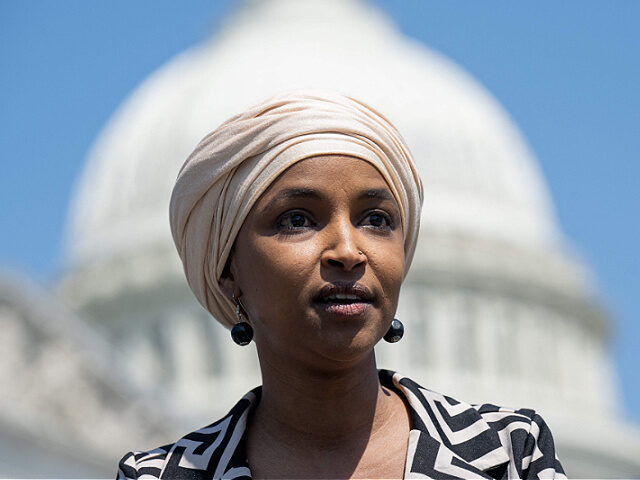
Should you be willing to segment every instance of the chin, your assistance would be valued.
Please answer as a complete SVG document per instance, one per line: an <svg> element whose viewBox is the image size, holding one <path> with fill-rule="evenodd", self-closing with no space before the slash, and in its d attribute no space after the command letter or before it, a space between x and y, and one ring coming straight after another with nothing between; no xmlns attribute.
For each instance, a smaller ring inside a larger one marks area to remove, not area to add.
<svg viewBox="0 0 640 480"><path fill-rule="evenodd" d="M375 346L380 338L372 332L360 329L353 334L345 334L345 332L333 332L328 335L324 335L321 342L321 346L318 350L319 355L331 362L335 362L336 366L345 366L351 364L358 363L366 359L372 354Z"/></svg>

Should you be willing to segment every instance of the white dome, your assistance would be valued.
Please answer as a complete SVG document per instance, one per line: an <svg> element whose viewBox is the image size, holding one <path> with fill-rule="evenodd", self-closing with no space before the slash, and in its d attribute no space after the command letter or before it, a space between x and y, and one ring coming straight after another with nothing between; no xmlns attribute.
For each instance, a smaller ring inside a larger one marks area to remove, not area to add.
<svg viewBox="0 0 640 480"><path fill-rule="evenodd" d="M546 188L533 158L516 126L492 96L465 72L442 56L399 34L379 13L356 1L340 0L305 2L294 0L256 0L246 3L216 37L178 56L150 76L127 100L104 129L90 155L72 207L68 237L68 264L71 268L133 254L152 245L169 245L168 200L178 169L199 140L229 116L275 92L293 88L331 88L364 100L383 112L404 135L416 159L425 187L423 229L459 233L544 250L558 246L558 233Z"/></svg>

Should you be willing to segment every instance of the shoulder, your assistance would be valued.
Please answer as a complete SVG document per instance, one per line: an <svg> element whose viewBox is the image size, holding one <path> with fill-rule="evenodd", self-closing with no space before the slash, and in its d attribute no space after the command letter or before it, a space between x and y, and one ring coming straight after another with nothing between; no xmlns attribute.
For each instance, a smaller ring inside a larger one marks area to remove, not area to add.
<svg viewBox="0 0 640 480"><path fill-rule="evenodd" d="M557 457L553 437L545 420L534 410L526 408L517 409L489 404L470 404L425 388L414 381L397 373L388 372L389 378L398 390L406 397L413 427L425 433L426 437L434 440L454 456L474 467L484 471L503 468L510 478L565 478L563 469Z"/></svg>
<svg viewBox="0 0 640 480"><path fill-rule="evenodd" d="M523 476L527 478L565 478L564 471L558 458L553 437L550 428L542 416L532 409L524 408L516 409L487 404L473 406L491 429L497 433L503 446L508 452L513 462L521 468Z"/></svg>
<svg viewBox="0 0 640 480"><path fill-rule="evenodd" d="M184 436L174 443L148 451L130 452L123 456L118 465L117 480L175 478L207 479L218 478L247 478L249 473L244 446L244 434L248 413L260 394L260 389L255 389L244 396L225 417L209 425Z"/></svg>
<svg viewBox="0 0 640 480"><path fill-rule="evenodd" d="M116 477L117 480L124 480L137 479L145 475L149 478L160 478L167 455L171 450L174 445L168 445L144 452L129 452L123 456L118 465L118 469Z"/></svg>

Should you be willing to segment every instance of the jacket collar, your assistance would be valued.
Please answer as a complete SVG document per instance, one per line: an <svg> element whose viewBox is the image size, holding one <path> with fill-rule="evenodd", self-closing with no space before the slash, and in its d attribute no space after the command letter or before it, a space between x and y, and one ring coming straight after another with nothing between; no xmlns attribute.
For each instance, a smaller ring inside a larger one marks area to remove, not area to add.
<svg viewBox="0 0 640 480"><path fill-rule="evenodd" d="M383 385L396 391L406 398L409 408L411 427L405 470L405 478L417 478L450 476L454 478L493 478L492 469L498 469L510 460L508 453L504 447L497 432L483 418L478 409L471 405L451 398L424 388L398 373L380 369L380 380Z"/></svg>
<svg viewBox="0 0 640 480"><path fill-rule="evenodd" d="M382 385L397 392L408 402L411 426L405 469L405 478L495 478L496 472L492 469L499 469L510 460L496 430L491 428L474 406L426 389L400 374L386 370L379 370L379 377ZM246 451L246 425L250 412L259 403L262 391L260 386L245 395L233 408L226 417L211 425L184 437L172 446L169 458L173 452L181 452L177 465L166 464L161 478L175 478L176 468L188 468L193 479L223 478L250 479L250 471Z"/></svg>

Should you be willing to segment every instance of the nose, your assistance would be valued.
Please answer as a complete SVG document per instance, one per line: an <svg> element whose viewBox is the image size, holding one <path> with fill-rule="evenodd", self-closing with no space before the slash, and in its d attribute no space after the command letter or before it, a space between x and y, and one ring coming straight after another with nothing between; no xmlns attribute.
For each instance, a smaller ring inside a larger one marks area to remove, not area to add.
<svg viewBox="0 0 640 480"><path fill-rule="evenodd" d="M350 271L358 267L366 264L366 257L358 247L356 239L358 235L355 228L348 219L343 221L338 221L333 224L325 227L327 238L327 247L323 253L322 258L322 264L326 267L341 269L346 271Z"/></svg>

